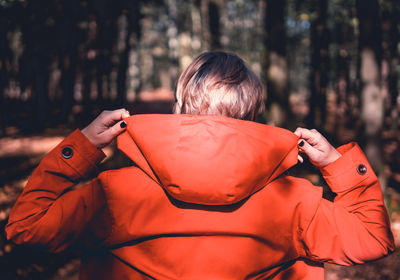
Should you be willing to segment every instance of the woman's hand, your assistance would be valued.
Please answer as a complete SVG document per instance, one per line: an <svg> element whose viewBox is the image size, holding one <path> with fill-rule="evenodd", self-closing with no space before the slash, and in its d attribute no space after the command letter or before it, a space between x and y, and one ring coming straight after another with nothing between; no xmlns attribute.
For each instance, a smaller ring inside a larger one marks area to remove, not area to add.
<svg viewBox="0 0 400 280"><path fill-rule="evenodd" d="M130 116L129 112L124 109L120 109L112 111L104 111L93 121L89 125L80 131L88 138L90 142L98 148L102 148L106 146L111 143L114 138L126 129L126 123L122 119Z"/></svg>
<svg viewBox="0 0 400 280"><path fill-rule="evenodd" d="M327 139L320 134L317 130L313 129L311 130L303 128L297 128L294 133L299 137L298 147L299 145L299 151L307 155L311 163L317 167L322 168L329 164L338 159L341 155L327 140ZM303 163L303 158L299 155L299 161Z"/></svg>

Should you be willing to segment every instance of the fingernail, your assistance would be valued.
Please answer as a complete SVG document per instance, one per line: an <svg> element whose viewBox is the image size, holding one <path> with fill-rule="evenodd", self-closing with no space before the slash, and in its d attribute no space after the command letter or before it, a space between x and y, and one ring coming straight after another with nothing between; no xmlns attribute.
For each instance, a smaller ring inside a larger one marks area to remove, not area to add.
<svg viewBox="0 0 400 280"><path fill-rule="evenodd" d="M301 140L298 145L301 147L305 146L304 145L304 142L305 141Z"/></svg>
<svg viewBox="0 0 400 280"><path fill-rule="evenodd" d="M124 121L120 123L120 127L123 128L125 128L127 125L125 121Z"/></svg>

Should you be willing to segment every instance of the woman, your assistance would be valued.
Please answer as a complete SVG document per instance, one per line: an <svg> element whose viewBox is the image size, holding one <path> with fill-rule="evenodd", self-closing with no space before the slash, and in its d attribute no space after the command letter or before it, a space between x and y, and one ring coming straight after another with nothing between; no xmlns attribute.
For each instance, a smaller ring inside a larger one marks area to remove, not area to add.
<svg viewBox="0 0 400 280"><path fill-rule="evenodd" d="M46 156L35 171L13 209L6 229L8 238L18 243L35 244L56 252L72 247L85 248L80 275L81 279L324 279L323 262L349 265L366 262L385 256L394 250L393 239L378 180L364 155L355 142L334 149L318 131L299 128L294 132L252 122L263 106L263 90L259 80L237 55L220 52L210 52L199 55L183 73L177 81L175 115L144 115L130 116L126 109L104 112L85 129L75 131ZM105 157L101 150L118 135L118 148L134 161L134 166L103 172L84 187L73 189L79 180L93 169ZM306 154L314 165L319 167L327 183L337 195L333 203L322 198L322 188L314 186L306 180L285 175L286 170L298 162L299 151Z"/></svg>

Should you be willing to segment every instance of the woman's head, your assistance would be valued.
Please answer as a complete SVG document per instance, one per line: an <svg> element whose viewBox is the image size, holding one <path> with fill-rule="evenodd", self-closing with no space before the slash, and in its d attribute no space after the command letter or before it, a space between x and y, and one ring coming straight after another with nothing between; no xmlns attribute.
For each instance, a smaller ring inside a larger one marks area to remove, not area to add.
<svg viewBox="0 0 400 280"><path fill-rule="evenodd" d="M236 55L219 51L217 52L206 52L197 57L179 77L175 94L176 98L176 102L174 106L174 113L179 114L207 114L220 115L247 120L254 120L257 114L262 111L264 107L263 96L263 88L259 79L246 65L243 60Z"/></svg>

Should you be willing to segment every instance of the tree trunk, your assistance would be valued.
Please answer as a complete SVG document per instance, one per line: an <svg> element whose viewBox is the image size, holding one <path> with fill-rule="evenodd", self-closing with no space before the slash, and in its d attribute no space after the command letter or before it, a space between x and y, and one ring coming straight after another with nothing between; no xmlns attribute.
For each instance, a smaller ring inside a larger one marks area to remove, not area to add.
<svg viewBox="0 0 400 280"><path fill-rule="evenodd" d="M311 66L310 85L311 89L310 110L307 122L309 127L313 127L320 129L323 127L326 121L326 94L328 82L329 56L328 50L329 44L329 31L327 28L326 20L327 16L327 0L317 0L317 3L314 3L318 16L311 24L311 46L312 50L311 59Z"/></svg>
<svg viewBox="0 0 400 280"><path fill-rule="evenodd" d="M384 112L383 99L380 87L380 75L379 66L382 58L381 41L381 34L379 12L379 5L377 0L357 0L356 4L357 8L357 14L359 22L359 29L360 75L361 118L364 126L365 144L365 149L367 157L378 174L383 174L381 171L383 162L382 161L381 136Z"/></svg>
<svg viewBox="0 0 400 280"><path fill-rule="evenodd" d="M383 132L382 135L384 155L385 173L388 177L388 185L400 191L399 169L400 163L399 153L400 155L399 132L399 110L397 101L399 96L398 91L398 76L397 69L399 62L398 52L399 34L398 28L400 12L400 3L396 2L387 3L382 8L382 26L383 40L382 44L383 48L382 79L385 91L384 100L385 107Z"/></svg>
<svg viewBox="0 0 400 280"><path fill-rule="evenodd" d="M167 8L169 17L168 18L168 27L167 31L168 41L168 56L170 65L169 69L171 84L170 89L173 89L175 86L178 78L179 72L179 41L178 36L179 38L178 25L178 8L180 5L180 0L166 0Z"/></svg>
<svg viewBox="0 0 400 280"><path fill-rule="evenodd" d="M61 4L58 11L59 18L57 31L58 41L58 46L61 75L60 84L62 92L61 117L61 122L67 122L70 114L71 114L74 101L74 91L76 71L77 61L77 51L78 37L77 39L78 30L76 23L78 19L79 9L79 0L64 0L59 3Z"/></svg>
<svg viewBox="0 0 400 280"><path fill-rule="evenodd" d="M396 134L400 126L397 122L399 115L399 109L397 105L399 96L398 89L398 74L397 67L400 63L398 50L399 36L400 36L398 27L400 23L400 3L397 1L392 3L392 9L388 15L390 24L389 25L389 34L388 39L386 43L388 50L388 62L389 66L388 81L388 90L389 96L388 101L390 108L388 108L388 115L392 117L391 130Z"/></svg>
<svg viewBox="0 0 400 280"><path fill-rule="evenodd" d="M23 62L27 76L27 85L32 85L34 99L33 102L33 113L35 117L31 119L31 124L25 129L40 131L44 129L46 120L48 119L49 112L48 87L48 60L49 40L50 36L46 21L48 18L47 10L42 7L46 5L45 1L36 1L34 2L29 2L27 6L27 14L29 17L22 27L22 32L25 36L24 37L25 48L23 58Z"/></svg>
<svg viewBox="0 0 400 280"><path fill-rule="evenodd" d="M341 142L344 140L339 136L343 135L343 131L348 126L349 122L348 116L350 113L348 109L348 104L347 100L350 89L350 68L351 54L352 30L351 26L348 21L341 18L338 22L335 23L336 27L335 33L338 39L338 51L336 55L336 71L335 75L336 85L336 99L330 108L332 112L329 114L329 118L325 122L325 131L331 134L335 134L336 138Z"/></svg>
<svg viewBox="0 0 400 280"><path fill-rule="evenodd" d="M208 51L210 48L211 35L209 25L210 27L209 16L208 8L209 6L209 0L198 0L200 11L201 24L202 44L201 42L202 51Z"/></svg>
<svg viewBox="0 0 400 280"><path fill-rule="evenodd" d="M95 62L96 66L96 72L97 104L103 104L104 95L103 88L104 83L108 86L110 82L109 77L111 72L112 64L111 62L113 43L115 40L117 31L115 27L115 22L117 16L120 12L119 6L114 4L109 3L109 1L100 1L96 0L96 16L98 25L96 43L97 53Z"/></svg>
<svg viewBox="0 0 400 280"><path fill-rule="evenodd" d="M127 2L128 16L128 43L127 47L129 63L128 80L127 101L130 102L135 100L141 88L140 70L139 61L139 43L142 34L140 22L142 15L140 11L140 0L130 0Z"/></svg>
<svg viewBox="0 0 400 280"><path fill-rule="evenodd" d="M131 34L129 26L129 21L127 15L123 13L119 17L117 21L117 29L118 37L117 35L118 57L117 84L117 94L115 104L119 107L123 106L126 102L127 98L127 71L129 63L130 44L129 43Z"/></svg>
<svg viewBox="0 0 400 280"><path fill-rule="evenodd" d="M8 48L7 36L8 28L8 18L6 15L6 10L4 7L0 7L0 137L5 134L5 126L7 125L6 120L6 109L4 105L4 91L6 87L8 78L7 75L6 64L7 54L9 53Z"/></svg>
<svg viewBox="0 0 400 280"><path fill-rule="evenodd" d="M268 54L267 57L267 64L268 70L266 71L267 91L267 108L269 115L269 120L273 125L282 126L287 121L289 112L288 95L287 89L288 77L288 69L286 59L286 36L284 19L285 15L285 1L266 0L266 13L265 24L266 36L265 43Z"/></svg>
<svg viewBox="0 0 400 280"><path fill-rule="evenodd" d="M200 53L202 48L202 20L201 15L200 0L192 0L190 11L192 25L191 26L192 39L191 46L194 54L196 54L196 55ZM191 61L192 58L190 58L190 62L188 61L187 61L183 63L185 67L188 66Z"/></svg>
<svg viewBox="0 0 400 280"><path fill-rule="evenodd" d="M218 4L214 2L209 2L208 7L209 28L210 32L210 42L211 48L212 50L219 49L221 48L220 37L221 37L220 28L220 14L219 10L220 8Z"/></svg>

